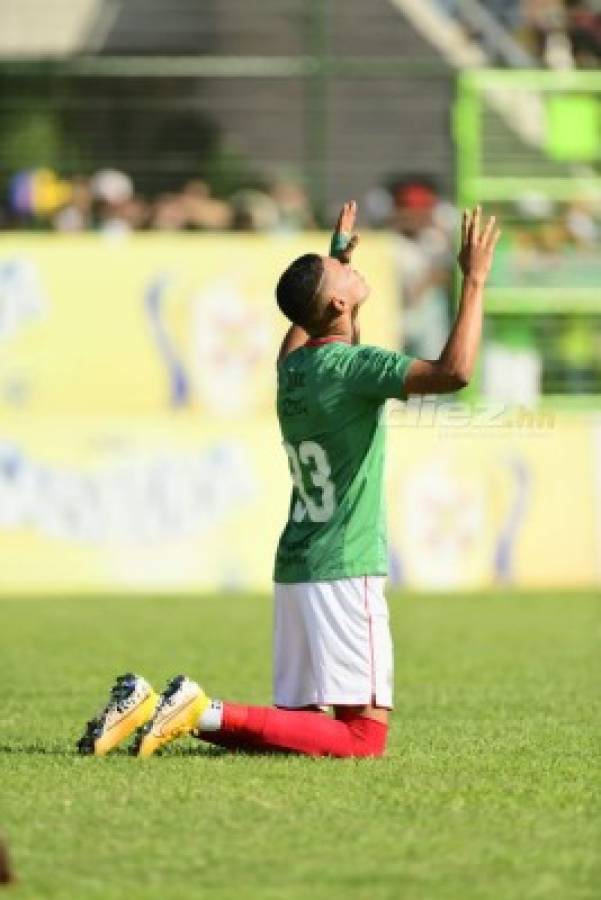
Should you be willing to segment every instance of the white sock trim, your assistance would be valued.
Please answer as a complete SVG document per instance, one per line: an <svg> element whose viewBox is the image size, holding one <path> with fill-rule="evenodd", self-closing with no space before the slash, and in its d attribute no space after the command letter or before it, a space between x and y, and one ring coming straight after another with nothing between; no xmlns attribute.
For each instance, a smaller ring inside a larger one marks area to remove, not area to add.
<svg viewBox="0 0 601 900"><path fill-rule="evenodd" d="M198 721L197 726L200 731L216 731L221 728L223 715L223 705L221 701L213 699L201 715Z"/></svg>

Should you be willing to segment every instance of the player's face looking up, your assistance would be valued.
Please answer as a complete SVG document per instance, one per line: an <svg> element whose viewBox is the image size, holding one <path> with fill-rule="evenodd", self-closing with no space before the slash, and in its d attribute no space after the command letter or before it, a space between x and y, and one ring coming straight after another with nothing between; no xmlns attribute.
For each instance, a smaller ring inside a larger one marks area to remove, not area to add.
<svg viewBox="0 0 601 900"><path fill-rule="evenodd" d="M331 257L322 257L323 274L314 299L314 315L309 332L312 337L335 335L345 336L354 342L354 336L358 334L357 318L360 307L369 294L369 288L362 276L348 264Z"/></svg>
<svg viewBox="0 0 601 900"><path fill-rule="evenodd" d="M324 277L320 292L323 302L333 304L339 313L344 313L347 308L351 311L362 304L368 297L370 289L362 275L348 264L344 264L332 257L323 257Z"/></svg>

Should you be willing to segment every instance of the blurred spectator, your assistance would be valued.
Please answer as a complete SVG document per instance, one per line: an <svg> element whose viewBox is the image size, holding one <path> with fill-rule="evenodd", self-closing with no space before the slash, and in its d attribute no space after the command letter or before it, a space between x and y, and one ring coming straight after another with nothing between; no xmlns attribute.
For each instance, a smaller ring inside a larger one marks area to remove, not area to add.
<svg viewBox="0 0 601 900"><path fill-rule="evenodd" d="M90 187L95 203L98 229L102 232L116 234L130 232L134 226L130 219L131 213L131 202L134 196L134 187L133 182L129 175L118 170L110 169L103 169L93 175L90 182Z"/></svg>
<svg viewBox="0 0 601 900"><path fill-rule="evenodd" d="M133 182L130 176L118 170L110 169L103 169L95 173L91 178L90 185L93 196L100 201L112 207L117 207L121 204L129 200L133 197L134 189Z"/></svg>
<svg viewBox="0 0 601 900"><path fill-rule="evenodd" d="M316 225L311 208L309 199L304 189L297 182L290 180L277 180L271 187L270 194L278 208L278 221L277 226L279 230L295 232L314 228Z"/></svg>
<svg viewBox="0 0 601 900"><path fill-rule="evenodd" d="M601 57L601 10L599 0L525 0L477 0L513 36L527 45L528 50L550 68L558 69L571 68L576 65L581 68L597 68ZM490 56L496 58L490 35L474 34L469 5L459 0L436 0L437 4L446 14L455 18L462 24L469 35L482 43Z"/></svg>
<svg viewBox="0 0 601 900"><path fill-rule="evenodd" d="M557 69L573 67L573 61L570 43L566 28L566 18L563 0L525 0L524 16L525 38L535 56L541 58L548 67Z"/></svg>
<svg viewBox="0 0 601 900"><path fill-rule="evenodd" d="M92 194L89 182L81 177L76 177L71 182L71 197L69 202L58 210L52 220L54 229L63 232L76 232L83 231L91 227L92 221Z"/></svg>
<svg viewBox="0 0 601 900"><path fill-rule="evenodd" d="M9 182L6 213L0 208L0 225L4 227L50 227L61 232L77 232L92 229L111 234L122 234L149 228L166 231L195 230L218 231L228 229L259 231L298 231L315 227L316 223L307 194L297 182L285 179L276 179L268 191L251 188L237 191L227 201L214 197L208 184L200 179L189 180L180 191L161 193L149 203L135 191L133 180L127 173L108 168L97 171L89 180L78 175L70 181L62 181L53 171L42 169L17 173Z"/></svg>
<svg viewBox="0 0 601 900"><path fill-rule="evenodd" d="M600 233L599 224L595 219L592 207L589 202L583 200L579 200L568 204L565 215L565 226L567 234L574 244L586 247L594 247L599 245Z"/></svg>
<svg viewBox="0 0 601 900"><path fill-rule="evenodd" d="M18 171L9 181L7 193L8 213L18 222L30 225L42 223L50 217L62 206L69 201L72 192L70 183L61 179L53 170L45 168Z"/></svg>
<svg viewBox="0 0 601 900"><path fill-rule="evenodd" d="M397 235L395 253L397 263L403 314L402 325L405 342L405 351L409 354L431 359L439 355L448 336L449 326L449 292L454 264L453 238L456 216L453 208L439 197L434 185L426 178L408 178L395 181L391 187L393 203L391 224Z"/></svg>
<svg viewBox="0 0 601 900"><path fill-rule="evenodd" d="M581 68L597 68L601 57L601 13L598 2L584 2L584 0L524 0L524 36L534 53L538 56L551 68L571 68L575 65Z"/></svg>
<svg viewBox="0 0 601 900"><path fill-rule="evenodd" d="M502 320L496 322L493 327L493 334L485 339L482 364L482 388L484 396L492 400L529 407L535 406L540 397L542 380L542 357L536 346L535 336L527 320L509 317L506 321Z"/></svg>
<svg viewBox="0 0 601 900"><path fill-rule="evenodd" d="M367 192L362 205L363 212L367 219L371 227L378 228L389 227L391 221L394 206L391 191L383 186L379 185L373 187Z"/></svg>
<svg viewBox="0 0 601 900"><path fill-rule="evenodd" d="M181 194L181 203L187 227L210 230L221 230L230 227L232 220L232 211L230 206L225 202L212 197L210 188L203 180L198 179L187 182Z"/></svg>
<svg viewBox="0 0 601 900"><path fill-rule="evenodd" d="M249 189L236 192L230 199L233 211L233 226L235 230L260 231L276 231L279 221L279 214L278 207L274 199L265 192L254 189Z"/></svg>
<svg viewBox="0 0 601 900"><path fill-rule="evenodd" d="M591 9L590 4L584 3L579 0L565 0L567 16L567 27L573 55L576 65L582 68L596 68L601 57L601 10L598 2L595 9Z"/></svg>
<svg viewBox="0 0 601 900"><path fill-rule="evenodd" d="M176 231L183 230L186 225L186 210L180 195L173 193L162 193L154 202L152 209L150 220L150 228L162 231Z"/></svg>

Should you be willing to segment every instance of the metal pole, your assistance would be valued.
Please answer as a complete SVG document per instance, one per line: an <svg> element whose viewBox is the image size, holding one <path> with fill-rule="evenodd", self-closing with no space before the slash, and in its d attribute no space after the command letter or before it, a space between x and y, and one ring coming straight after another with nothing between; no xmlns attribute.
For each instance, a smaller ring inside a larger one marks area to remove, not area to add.
<svg viewBox="0 0 601 900"><path fill-rule="evenodd" d="M309 73L305 75L305 103L304 110L305 126L304 141L305 171L313 208L320 223L325 223L327 212L327 179L328 157L327 124L327 95L329 79L326 69L326 7L322 0L305 0L306 41L305 54L307 58L312 58L312 65Z"/></svg>

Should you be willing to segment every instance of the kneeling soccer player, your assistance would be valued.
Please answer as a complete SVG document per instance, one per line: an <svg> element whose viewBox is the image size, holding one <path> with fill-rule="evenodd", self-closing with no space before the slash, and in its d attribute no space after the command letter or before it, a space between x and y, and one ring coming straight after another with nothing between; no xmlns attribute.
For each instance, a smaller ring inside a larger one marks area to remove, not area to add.
<svg viewBox="0 0 601 900"><path fill-rule="evenodd" d="M458 313L448 341L438 360L427 361L359 343L359 312L370 291L365 281L349 264L358 239L354 232L356 204L347 202L340 213L329 257L307 254L294 261L280 278L276 293L279 307L292 323L279 353L277 410L293 484L288 521L281 536L275 561L274 707L252 707L210 699L197 683L181 675L171 681L160 698L143 678L129 673L117 680L103 714L89 723L78 746L81 752L103 755L138 729L133 751L146 757L167 742L189 733L226 748L297 752L317 756L358 757L383 755L386 745L389 711L392 707L393 658L384 585L388 563L383 488L384 436L383 406L387 398L458 391L469 382L480 342L484 286L500 232L493 218L481 229L480 208L464 213L459 264L464 276ZM334 707L334 718L324 714L321 707Z"/></svg>

